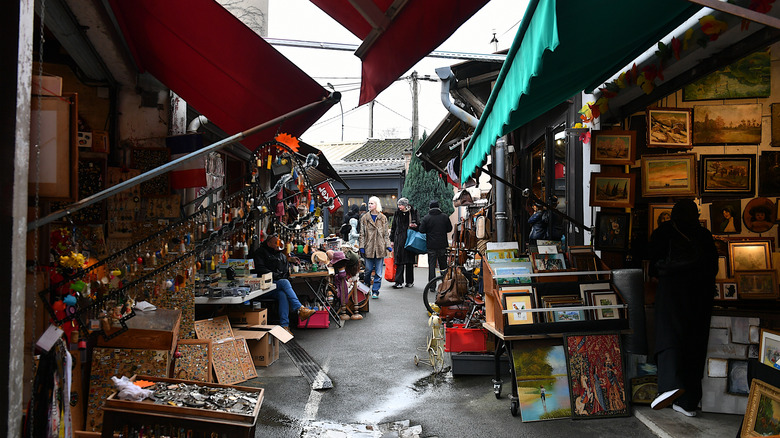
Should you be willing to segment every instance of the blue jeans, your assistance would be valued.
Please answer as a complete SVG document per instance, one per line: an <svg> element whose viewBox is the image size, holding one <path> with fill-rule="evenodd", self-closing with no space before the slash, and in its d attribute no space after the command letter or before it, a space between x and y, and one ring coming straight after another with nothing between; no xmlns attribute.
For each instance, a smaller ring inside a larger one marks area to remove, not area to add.
<svg viewBox="0 0 780 438"><path fill-rule="evenodd" d="M283 327L289 327L289 315L290 311L297 312L300 307L302 306L288 279L280 279L275 282L276 286L276 289L262 296L273 298L278 301L280 325Z"/></svg>
<svg viewBox="0 0 780 438"><path fill-rule="evenodd" d="M372 292L379 292L381 284L384 265L384 258L365 258L365 278L366 284L372 285ZM375 276L373 279L373 285L371 279L372 271L375 271Z"/></svg>

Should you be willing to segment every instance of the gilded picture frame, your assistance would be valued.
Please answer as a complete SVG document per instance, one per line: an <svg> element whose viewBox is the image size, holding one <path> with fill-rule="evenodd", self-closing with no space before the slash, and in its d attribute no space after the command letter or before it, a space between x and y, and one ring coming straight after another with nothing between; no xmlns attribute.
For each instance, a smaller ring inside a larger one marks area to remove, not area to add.
<svg viewBox="0 0 780 438"><path fill-rule="evenodd" d="M777 271L770 269L766 270L744 271L737 271L735 274L735 282L737 283L739 299L759 299L776 300L778 295Z"/></svg>
<svg viewBox="0 0 780 438"><path fill-rule="evenodd" d="M595 130L591 132L591 163L595 164L610 165L630 165L635 163L636 159L636 131L622 130Z"/></svg>
<svg viewBox="0 0 780 438"><path fill-rule="evenodd" d="M699 187L701 196L722 196L751 197L755 194L756 160L755 155L745 154L738 154L734 155L699 155Z"/></svg>
<svg viewBox="0 0 780 438"><path fill-rule="evenodd" d="M634 207L636 187L636 175L631 173L606 173L600 172L591 174L590 183L590 202L591 206L626 208L630 208Z"/></svg>
<svg viewBox="0 0 780 438"><path fill-rule="evenodd" d="M641 159L642 189L642 197L689 197L697 195L696 172L696 155L689 153L681 154L649 155L643 155Z"/></svg>
<svg viewBox="0 0 780 438"><path fill-rule="evenodd" d="M774 436L780 435L780 425L775 419L773 413L780 412L780 389L766 383L758 379L754 378L751 382L746 411L743 420L740 437L751 437Z"/></svg>
<svg viewBox="0 0 780 438"><path fill-rule="evenodd" d="M689 108L648 108L646 111L647 123L647 146L651 148L690 148L692 144L692 110Z"/></svg>

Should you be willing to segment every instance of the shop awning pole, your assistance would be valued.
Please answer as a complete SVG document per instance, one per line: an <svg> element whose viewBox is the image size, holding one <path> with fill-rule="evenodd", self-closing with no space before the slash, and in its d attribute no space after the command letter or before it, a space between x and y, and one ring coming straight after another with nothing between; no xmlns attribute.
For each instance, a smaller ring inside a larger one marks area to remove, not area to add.
<svg viewBox="0 0 780 438"><path fill-rule="evenodd" d="M233 135L144 173L74 203L64 208L28 224L28 232L36 229L116 194L169 171L203 155L216 151L230 144L234 143L268 128L279 124L286 120L317 108L326 104L334 104L340 100L341 94L337 92L333 93L319 101L311 103L269 121Z"/></svg>

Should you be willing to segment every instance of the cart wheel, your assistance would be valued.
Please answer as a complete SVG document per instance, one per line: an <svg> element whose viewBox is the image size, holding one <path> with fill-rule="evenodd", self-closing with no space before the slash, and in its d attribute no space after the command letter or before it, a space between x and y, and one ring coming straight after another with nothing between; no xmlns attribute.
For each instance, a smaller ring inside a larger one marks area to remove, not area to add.
<svg viewBox="0 0 780 438"><path fill-rule="evenodd" d="M502 381L495 381L494 379L493 384L493 390L496 398L499 399L501 398L502 386Z"/></svg>
<svg viewBox="0 0 780 438"><path fill-rule="evenodd" d="M439 347L429 349L429 352L431 356L432 366L434 370L434 373L439 373L443 371L444 367L444 354L442 346L437 346Z"/></svg>
<svg viewBox="0 0 780 438"><path fill-rule="evenodd" d="M519 401L515 400L512 400L510 407L511 413L513 417L516 417L518 415L519 405Z"/></svg>
<svg viewBox="0 0 780 438"><path fill-rule="evenodd" d="M414 362L415 366L419 366L419 359L417 355L415 355L414 358Z"/></svg>

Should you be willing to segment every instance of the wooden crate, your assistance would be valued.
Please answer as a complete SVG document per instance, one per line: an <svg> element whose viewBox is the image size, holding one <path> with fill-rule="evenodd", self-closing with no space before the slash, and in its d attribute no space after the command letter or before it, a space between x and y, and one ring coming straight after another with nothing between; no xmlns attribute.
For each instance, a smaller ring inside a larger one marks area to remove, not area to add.
<svg viewBox="0 0 780 438"><path fill-rule="evenodd" d="M181 310L159 309L145 312L137 311L134 317L127 320L128 331L106 341L102 336L98 337L97 346L104 347L156 350L166 350L172 353L175 348L181 321Z"/></svg>

